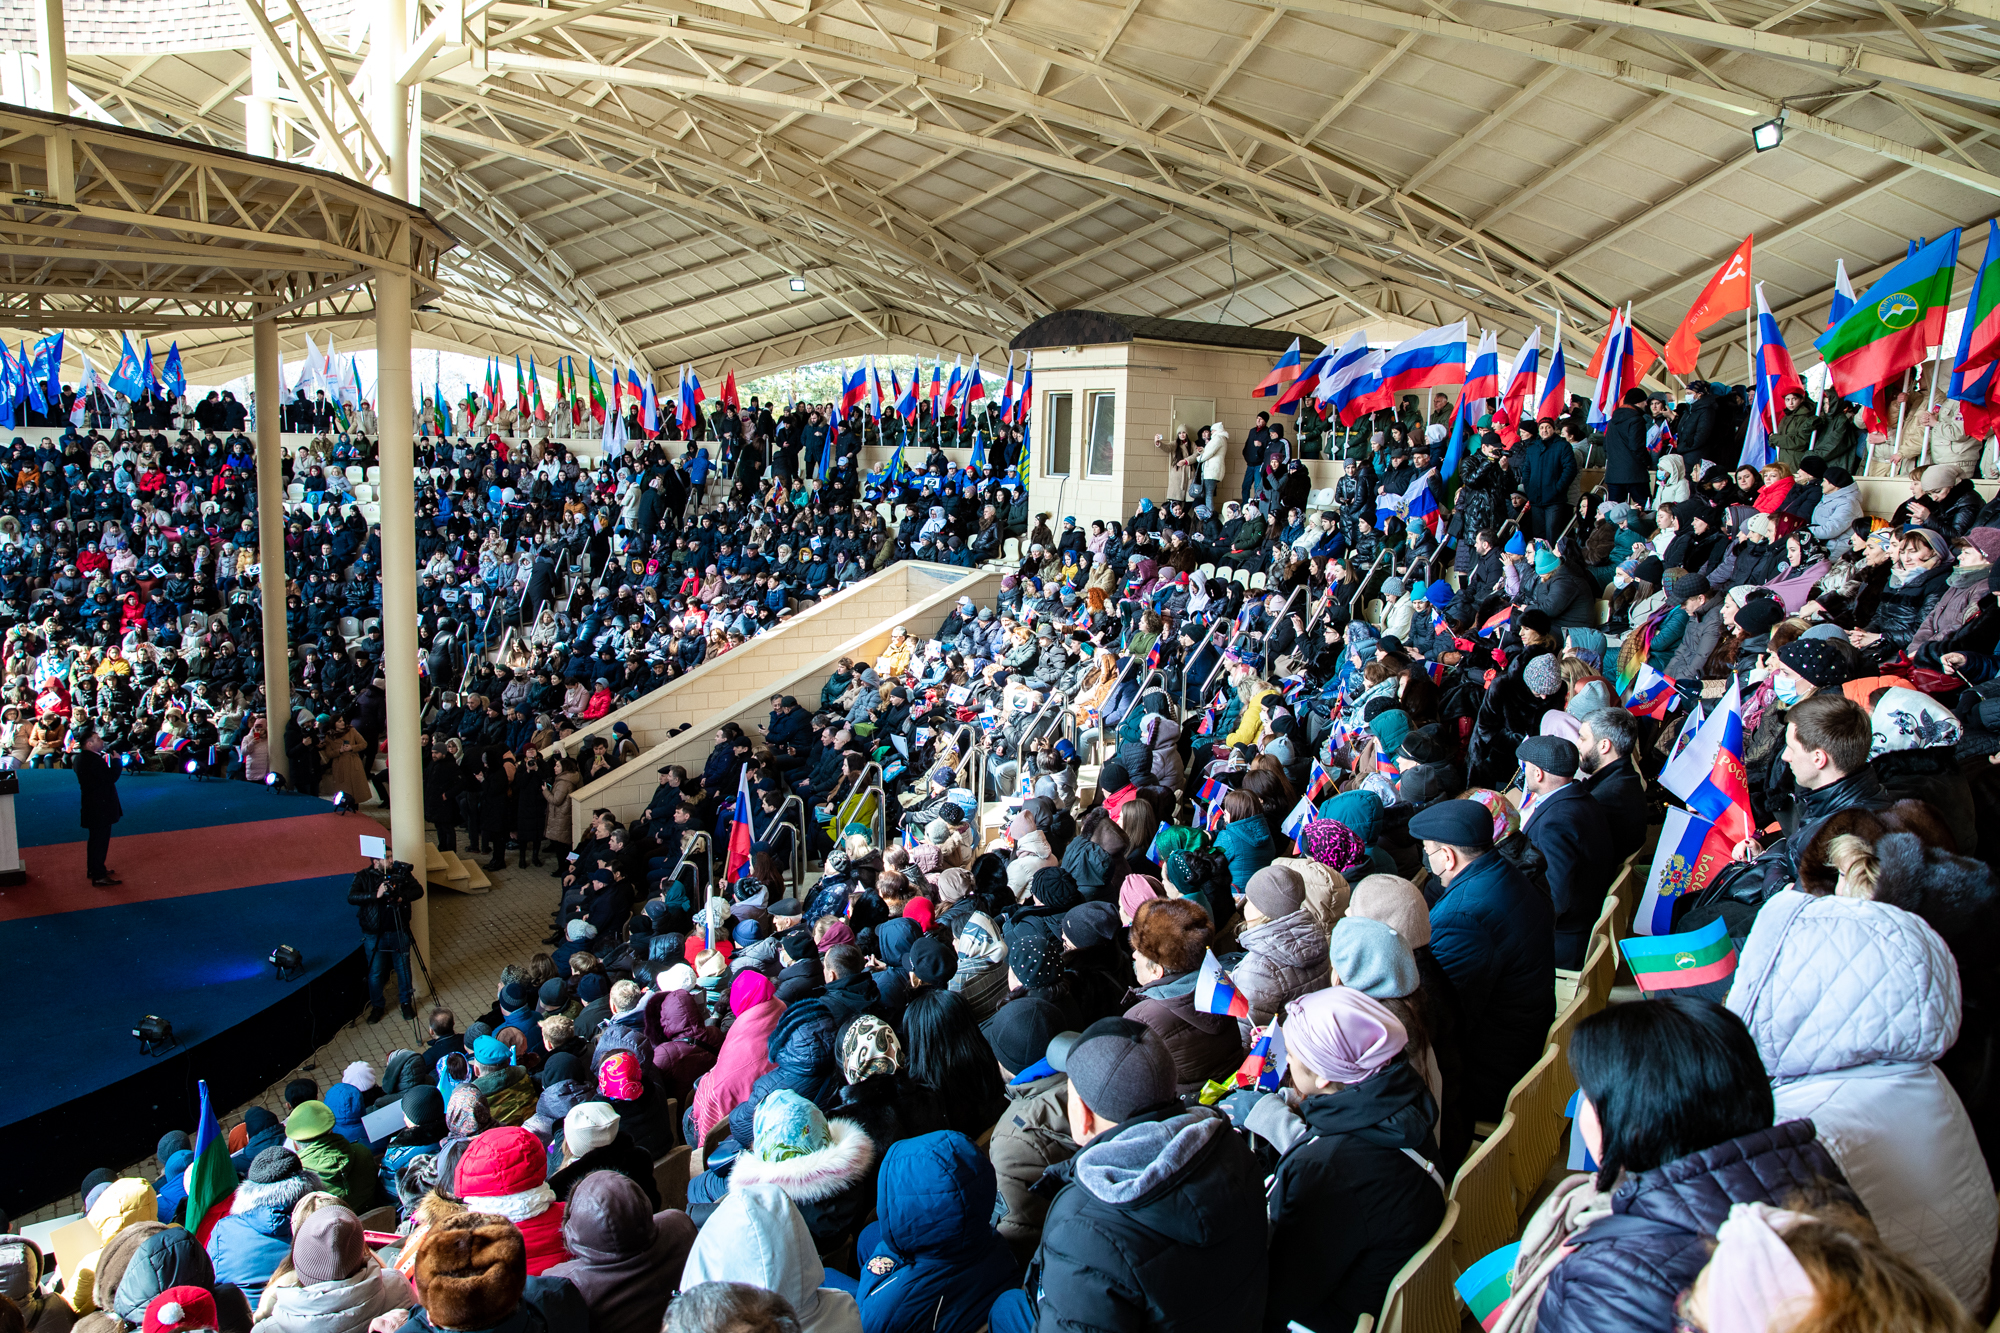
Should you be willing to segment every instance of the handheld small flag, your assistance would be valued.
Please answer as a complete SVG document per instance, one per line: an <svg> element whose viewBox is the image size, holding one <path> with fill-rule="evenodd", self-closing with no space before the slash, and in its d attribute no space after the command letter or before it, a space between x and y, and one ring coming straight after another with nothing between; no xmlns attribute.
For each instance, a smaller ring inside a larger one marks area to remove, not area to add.
<svg viewBox="0 0 2000 1333"><path fill-rule="evenodd" d="M1275 1018L1269 1026L1254 1029L1250 1052L1233 1077L1237 1088L1252 1088L1264 1092L1278 1091L1288 1068L1287 1052L1280 1022Z"/></svg>
<svg viewBox="0 0 2000 1333"><path fill-rule="evenodd" d="M1321 794L1330 790L1335 786L1335 780L1319 761L1315 760L1311 766L1305 792L1306 799L1316 803L1320 798Z"/></svg>
<svg viewBox="0 0 2000 1333"><path fill-rule="evenodd" d="M1513 1242L1481 1258L1466 1269L1455 1281L1454 1287L1483 1329L1491 1329L1503 1314L1512 1292L1513 1269L1520 1250L1520 1242Z"/></svg>
<svg viewBox="0 0 2000 1333"><path fill-rule="evenodd" d="M1480 625L1477 634L1482 637L1495 632L1504 632L1511 624L1515 610L1510 604L1496 612Z"/></svg>
<svg viewBox="0 0 2000 1333"><path fill-rule="evenodd" d="M1219 831L1223 824L1224 807L1222 801L1218 799L1208 809L1204 823L1204 828L1209 834L1213 835Z"/></svg>
<svg viewBox="0 0 2000 1333"><path fill-rule="evenodd" d="M1631 689L1623 700L1625 707L1635 715L1657 720L1663 718L1678 704L1679 696L1672 680L1642 661Z"/></svg>
<svg viewBox="0 0 2000 1333"><path fill-rule="evenodd" d="M1246 1019L1250 1013L1247 999L1235 988L1212 950L1207 950L1198 976L1195 994L1195 1007L1200 1012Z"/></svg>
<svg viewBox="0 0 2000 1333"><path fill-rule="evenodd" d="M1727 692L1703 723L1688 747L1662 767L1660 782L1665 789L1686 802L1690 809L1716 826L1711 834L1725 860L1737 844L1748 838L1754 830L1743 756L1743 731L1739 684L1733 680Z"/></svg>
<svg viewBox="0 0 2000 1333"><path fill-rule="evenodd" d="M1205 806L1215 803L1229 789L1220 780L1213 778L1205 779L1196 794L1196 801Z"/></svg>
<svg viewBox="0 0 2000 1333"><path fill-rule="evenodd" d="M1315 810L1312 798L1308 795L1301 798L1286 817L1281 826L1281 832L1293 841L1295 845L1299 844L1307 825L1314 818Z"/></svg>
<svg viewBox="0 0 2000 1333"><path fill-rule="evenodd" d="M1737 967L1737 953L1724 920L1718 917L1700 930L1676 935L1630 938L1619 942L1641 991L1654 992L1692 987L1729 978Z"/></svg>
<svg viewBox="0 0 2000 1333"><path fill-rule="evenodd" d="M1633 933L1643 936L1663 936L1671 929L1674 904L1678 898L1704 889L1729 862L1733 846L1716 837L1712 823L1678 807L1668 807L1648 878L1633 920Z"/></svg>

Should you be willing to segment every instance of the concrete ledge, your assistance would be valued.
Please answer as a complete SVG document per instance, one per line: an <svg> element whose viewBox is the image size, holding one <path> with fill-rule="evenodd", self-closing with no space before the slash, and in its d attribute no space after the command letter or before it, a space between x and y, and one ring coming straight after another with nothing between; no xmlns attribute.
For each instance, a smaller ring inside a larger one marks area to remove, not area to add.
<svg viewBox="0 0 2000 1333"><path fill-rule="evenodd" d="M820 693L841 657L871 662L883 652L896 625L906 625L913 637L927 638L936 631L961 595L989 605L999 588L1000 572L902 562L869 582L907 572L903 604L847 637L812 650L792 625L759 641L774 645L771 664L788 666L787 673L754 685L735 672L720 673L700 696L709 711L681 711L696 700L667 686L633 708L658 700L693 725L681 733L661 739L636 758L573 794L571 804L572 840L580 839L594 809L606 809L628 822L646 807L658 782L657 769L675 762L698 774L708 759L715 731L732 720L754 737L770 712L769 699L774 694L793 694L808 711L816 709ZM711 666L727 668L750 644L684 678L691 681ZM948 583L937 579L941 570L955 576Z"/></svg>
<svg viewBox="0 0 2000 1333"><path fill-rule="evenodd" d="M953 584L974 571L924 562L902 561L803 610L780 629L754 638L565 738L561 751L574 758L590 736L611 736L614 723L625 722L642 751L660 744L679 723L731 707L746 697L767 698L797 667Z"/></svg>

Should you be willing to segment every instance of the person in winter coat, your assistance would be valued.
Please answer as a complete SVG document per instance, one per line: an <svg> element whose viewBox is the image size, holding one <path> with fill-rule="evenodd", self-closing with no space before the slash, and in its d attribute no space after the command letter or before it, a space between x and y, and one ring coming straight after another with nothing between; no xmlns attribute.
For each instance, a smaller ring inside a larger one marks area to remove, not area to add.
<svg viewBox="0 0 2000 1333"><path fill-rule="evenodd" d="M247 1140L244 1148L231 1154L231 1161L239 1179L246 1177L256 1156L266 1148L284 1145L284 1126L273 1113L261 1106L252 1106L244 1111L242 1123L247 1132Z"/></svg>
<svg viewBox="0 0 2000 1333"><path fill-rule="evenodd" d="M290 1253L292 1242L291 1216L294 1205L309 1192L319 1188L319 1181L303 1168L298 1157L280 1146L260 1153L246 1179L238 1185L231 1202L229 1215L219 1220L210 1233L206 1248L218 1280L237 1286L253 1306L260 1300L266 1282Z"/></svg>
<svg viewBox="0 0 2000 1333"><path fill-rule="evenodd" d="M1858 484L1845 468L1830 465L1820 483L1822 497L1814 510L1809 527L1811 533L1830 548L1837 549L1845 545L1854 521L1863 516L1863 504Z"/></svg>
<svg viewBox="0 0 2000 1333"><path fill-rule="evenodd" d="M1246 1117L1245 1126L1283 1152L1268 1193L1272 1277L1262 1324L1267 1333L1277 1333L1293 1322L1312 1329L1350 1329L1362 1314L1379 1312L1395 1275L1444 1220L1445 1198L1431 1126L1436 1109L1421 1077L1404 1056L1408 1032L1382 1004L1345 985L1311 993L1287 1006L1283 1023L1292 1082L1301 1100L1295 1109L1281 1093L1260 1098Z"/></svg>
<svg viewBox="0 0 2000 1333"><path fill-rule="evenodd" d="M1613 502L1644 502L1647 496L1647 482L1654 465L1647 441L1649 423L1646 392L1636 387L1626 391L1618 408L1613 411L1604 431L1606 458L1603 480L1608 490L1608 499Z"/></svg>
<svg viewBox="0 0 2000 1333"><path fill-rule="evenodd" d="M1431 906L1431 951L1451 982L1465 1021L1461 1037L1467 1100L1476 1119L1498 1119L1509 1091L1542 1054L1554 1015L1553 913L1547 894L1532 888L1518 868L1492 848L1493 818L1485 806L1473 800L1449 800L1429 807L1411 818L1409 832L1423 842L1425 861L1442 890Z"/></svg>
<svg viewBox="0 0 2000 1333"><path fill-rule="evenodd" d="M1076 1155L1050 1169L1048 1185L1059 1186L1023 1286L997 1299L990 1318L993 1333L1160 1330L1247 1333L1262 1326L1267 1276L1267 1228L1259 1169L1243 1137L1213 1107L1184 1108L1178 1098L1176 1061L1156 1032L1127 1018L1108 1018L1089 1026L1061 1061L1071 1081L1071 1135L1081 1146Z"/></svg>
<svg viewBox="0 0 2000 1333"><path fill-rule="evenodd" d="M44 1253L40 1246L23 1236L0 1235L0 1296L9 1300L20 1313L23 1333L68 1333L77 1317L69 1303L56 1291L43 1289L43 1277L55 1267L53 1257Z"/></svg>
<svg viewBox="0 0 2000 1333"><path fill-rule="evenodd" d="M109 1305L78 1321L76 1328L86 1333L128 1333L143 1326L148 1305L161 1293L175 1287L196 1287L211 1294L217 1302L218 1328L228 1333L245 1333L250 1323L250 1307L237 1287L215 1283L212 1266L194 1234L178 1226L164 1226L148 1234L129 1255Z"/></svg>
<svg viewBox="0 0 2000 1333"><path fill-rule="evenodd" d="M1277 852L1269 818L1259 797L1248 791L1232 790L1223 797L1223 826L1215 836L1216 849L1228 858L1234 892L1243 893L1252 875L1270 864Z"/></svg>
<svg viewBox="0 0 2000 1333"><path fill-rule="evenodd" d="M1049 1199L1034 1189L1047 1169L1073 1155L1078 1146L1070 1136L1067 1076L1054 1067L1056 1040L1065 1020L1057 1006L1039 997L1026 996L1012 1001L981 1027L1007 1080L1008 1107L996 1125L987 1152L996 1172L999 1197L994 1225L1023 1266L1031 1258L1040 1238Z"/></svg>
<svg viewBox="0 0 2000 1333"><path fill-rule="evenodd" d="M406 1127L389 1137L383 1145L378 1183L384 1197L394 1201L401 1201L399 1183L401 1172L418 1157L435 1154L446 1133L444 1100L435 1084L423 1084L402 1093L401 1104Z"/></svg>
<svg viewBox="0 0 2000 1333"><path fill-rule="evenodd" d="M504 1216L518 1228L527 1247L527 1275L535 1276L571 1257L561 1237L564 1207L547 1183L547 1151L533 1133L519 1126L498 1126L475 1137L456 1165L455 1193L471 1212Z"/></svg>
<svg viewBox="0 0 2000 1333"><path fill-rule="evenodd" d="M719 1128L726 1128L729 1114L749 1095L755 1081L774 1066L767 1053L768 1043L786 1007L777 998L770 977L745 969L730 982L729 1007L734 1019L726 1032L714 1067L697 1082L690 1110L691 1143L706 1144Z"/></svg>
<svg viewBox="0 0 2000 1333"><path fill-rule="evenodd" d="M586 1101L570 1107L562 1117L563 1166L549 1178L549 1186L557 1199L567 1204L580 1183L595 1172L616 1172L631 1180L642 1191L650 1208L657 1209L661 1203L654 1171L654 1156L643 1148L622 1128L620 1113L610 1102Z"/></svg>
<svg viewBox="0 0 2000 1333"><path fill-rule="evenodd" d="M590 1314L579 1292L568 1281L529 1277L525 1239L516 1227L480 1213L463 1213L441 1217L426 1230L410 1265L419 1304L403 1327L410 1333L588 1333Z"/></svg>
<svg viewBox="0 0 2000 1333"><path fill-rule="evenodd" d="M877 1183L877 1220L863 1235L874 1240L857 1251L860 1275L857 1296L864 1333L979 1333L995 1300L1016 1282L1014 1257L990 1221L997 1195L994 1165L963 1134L946 1130L899 1142L884 1157Z"/></svg>
<svg viewBox="0 0 2000 1333"><path fill-rule="evenodd" d="M705 1006L692 990L649 993L643 1001L645 1027L652 1044L652 1067L655 1075L670 1096L685 1105L696 1081L714 1067L723 1037L719 1030L708 1026Z"/></svg>
<svg viewBox="0 0 2000 1333"><path fill-rule="evenodd" d="M1250 876L1244 908L1245 925L1237 937L1246 954L1231 970L1231 980L1249 1003L1251 1025L1265 1025L1290 1001L1329 985L1327 934L1305 907L1305 885L1296 873L1273 864Z"/></svg>
<svg viewBox="0 0 2000 1333"><path fill-rule="evenodd" d="M1569 516L1568 493L1579 472L1576 454L1568 441L1561 435L1554 420L1546 419L1536 422L1537 436L1517 443L1511 457L1516 488L1529 502L1526 529L1529 538L1555 542L1567 525Z"/></svg>
<svg viewBox="0 0 2000 1333"><path fill-rule="evenodd" d="M1948 588L1951 560L1946 539L1933 528L1907 527L1896 543L1895 567L1865 629L1850 631L1849 641L1876 661L1892 658L1910 642Z"/></svg>
<svg viewBox="0 0 2000 1333"><path fill-rule="evenodd" d="M863 1333L857 1302L850 1292L826 1285L827 1275L801 1213L781 1189L769 1184L731 1192L701 1229L682 1269L680 1287L682 1293L705 1282L740 1282L781 1295L797 1318L801 1333Z"/></svg>
<svg viewBox="0 0 2000 1333"><path fill-rule="evenodd" d="M99 1295L107 1305L116 1288L115 1280L100 1293L96 1279L105 1250L120 1233L142 1223L157 1227L158 1201L153 1186L144 1179L126 1177L112 1180L87 1207L86 1218L102 1238L100 1248L85 1255L73 1274L68 1274L68 1297L77 1314L84 1315L98 1308Z"/></svg>
<svg viewBox="0 0 2000 1333"><path fill-rule="evenodd" d="M286 1120L287 1145L305 1166L321 1183L320 1187L351 1207L366 1210L378 1202L377 1162L365 1146L352 1142L334 1130L335 1115L324 1101L310 1100L297 1105Z"/></svg>
<svg viewBox="0 0 2000 1333"><path fill-rule="evenodd" d="M369 1147L366 1128L363 1122L363 1104L361 1090L342 1081L328 1087L322 1099L335 1116L334 1130L352 1144Z"/></svg>
<svg viewBox="0 0 2000 1333"><path fill-rule="evenodd" d="M614 1171L596 1171L585 1176L572 1192L563 1218L563 1241L572 1258L549 1269L544 1276L567 1280L578 1290L589 1309L591 1333L658 1333L665 1310L679 1286L688 1254L696 1239L696 1227L678 1208L659 1211L631 1179Z"/></svg>
<svg viewBox="0 0 2000 1333"><path fill-rule="evenodd" d="M1140 904L1130 931L1139 986L1133 993L1137 1000L1125 1016L1148 1027L1159 1037L1175 1061L1180 1093L1196 1092L1207 1082L1240 1066L1246 1045L1236 1019L1197 1010L1194 999L1199 970L1214 938L1209 915L1187 899L1153 900Z"/></svg>
<svg viewBox="0 0 2000 1333"><path fill-rule="evenodd" d="M1529 596L1529 606L1546 614L1555 630L1594 626L1596 622L1595 600L1598 590L1588 573L1560 557L1549 547L1540 547L1535 552L1533 566L1537 577Z"/></svg>
<svg viewBox="0 0 2000 1333"><path fill-rule="evenodd" d="M1964 1107L1935 1063L1959 1036L1962 995L1957 968L1942 938L1919 918L1887 903L1838 896L1816 897L1786 888L1765 902L1745 942L1727 1005L1746 1022L1771 1079L1779 1117L1809 1119L1888 1245L1938 1278L1972 1311L1985 1304L1999 1208L1992 1181Z"/></svg>
<svg viewBox="0 0 2000 1333"><path fill-rule="evenodd" d="M1710 1001L1683 995L1612 1007L1582 1021L1573 1037L1569 1058L1582 1095L1576 1125L1599 1170L1567 1178L1527 1222L1513 1277L1514 1300L1533 1303L1541 1333L1663 1333L1675 1326L1676 1302L1709 1259L1711 1239L1737 1203L1859 1206L1809 1120L1775 1123L1770 1088L1756 1048L1740 1020Z"/></svg>
<svg viewBox="0 0 2000 1333"><path fill-rule="evenodd" d="M390 1311L407 1309L416 1297L407 1278L392 1268L383 1267L366 1245L361 1224L355 1214L343 1205L329 1204L317 1209L299 1225L290 1251L293 1281L270 1286L256 1327L276 1333L365 1333L373 1319Z"/></svg>
<svg viewBox="0 0 2000 1333"><path fill-rule="evenodd" d="M731 1193L763 1186L776 1186L796 1205L822 1255L836 1253L858 1232L873 1202L871 1190L877 1148L859 1126L845 1119L827 1119L817 1106L795 1091L780 1088L762 1099L754 1111L752 1148L734 1157L728 1178Z"/></svg>

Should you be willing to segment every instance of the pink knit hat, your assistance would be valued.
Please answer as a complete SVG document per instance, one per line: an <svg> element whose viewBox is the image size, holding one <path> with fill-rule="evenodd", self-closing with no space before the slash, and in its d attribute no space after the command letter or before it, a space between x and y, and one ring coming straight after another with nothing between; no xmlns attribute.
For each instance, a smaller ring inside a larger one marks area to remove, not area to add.
<svg viewBox="0 0 2000 1333"><path fill-rule="evenodd" d="M1152 877L1139 874L1128 874L1122 882L1119 890L1118 901L1121 922L1129 927L1140 905L1151 899L1165 898L1165 894L1159 882Z"/></svg>

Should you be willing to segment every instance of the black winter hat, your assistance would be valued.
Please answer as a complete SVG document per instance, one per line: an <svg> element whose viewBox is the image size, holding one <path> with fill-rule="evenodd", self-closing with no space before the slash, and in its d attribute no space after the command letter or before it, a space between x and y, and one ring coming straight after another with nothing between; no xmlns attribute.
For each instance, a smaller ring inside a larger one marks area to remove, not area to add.
<svg viewBox="0 0 2000 1333"><path fill-rule="evenodd" d="M929 987L940 988L947 986L957 971L958 961L952 942L941 932L922 935L909 947L904 959L904 967L912 975Z"/></svg>
<svg viewBox="0 0 2000 1333"><path fill-rule="evenodd" d="M295 1154L281 1146L271 1146L259 1152L250 1165L249 1178L250 1183L267 1184L293 1178L303 1174L304 1169L300 1160Z"/></svg>

